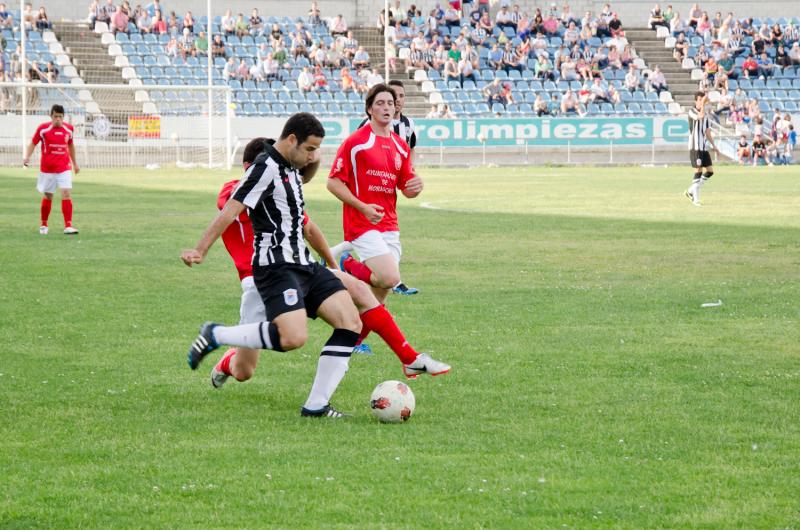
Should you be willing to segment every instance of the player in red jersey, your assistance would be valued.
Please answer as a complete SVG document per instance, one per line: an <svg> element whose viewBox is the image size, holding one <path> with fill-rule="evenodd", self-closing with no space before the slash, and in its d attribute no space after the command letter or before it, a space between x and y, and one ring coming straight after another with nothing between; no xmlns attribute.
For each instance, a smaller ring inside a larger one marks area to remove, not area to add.
<svg viewBox="0 0 800 530"><path fill-rule="evenodd" d="M343 203L344 240L350 242L362 261L358 261L343 253L342 266L345 271L373 287L373 291L379 302L383 303L393 288L401 283L399 264L402 252L396 206L398 189L408 198L416 198L423 189L422 179L414 173L409 145L392 130L397 96L392 87L385 84L377 84L370 89L365 101L365 110L370 119L369 125L360 128L350 135L340 146L327 182L327 189ZM450 366L427 357L403 366L406 375L424 373L436 374L449 372ZM361 340L370 332L369 326L362 325Z"/></svg>
<svg viewBox="0 0 800 530"><path fill-rule="evenodd" d="M40 208L41 216L40 234L44 235L48 233L48 220L52 205L52 200L56 188L60 188L61 198L61 207L65 225L64 234L70 235L77 234L78 230L72 226L73 207L71 198L72 180L72 169L77 175L80 170L77 163L73 141L74 132L72 126L64 121L64 107L57 104L52 106L50 115L51 121L40 125L34 134L31 142L26 149L23 165L27 168L31 156L37 144L41 142L42 146L40 169L37 185L38 191L43 194Z"/></svg>
<svg viewBox="0 0 800 530"><path fill-rule="evenodd" d="M419 359L430 364L429 355L418 352L408 343L389 312L375 298L368 285L334 268L332 272L341 279L358 309L362 322L376 331L392 349L404 365L412 364ZM223 243L234 262L241 281L243 291L240 309L240 324L266 320L264 305L252 279L253 231L247 212L243 212L222 234ZM211 371L211 384L219 389L231 375L240 382L251 378L256 368L260 350L250 348L238 347L229 349ZM326 238L316 224L304 215L304 234L309 244L329 263L334 263ZM245 171L270 140L263 138L256 138L248 143L243 153L243 164ZM224 184L218 198L217 207L223 209L240 180L234 180ZM304 184L311 180L318 168L319 160L301 169ZM408 377L415 378L419 373L406 373ZM447 373L448 367L438 373Z"/></svg>

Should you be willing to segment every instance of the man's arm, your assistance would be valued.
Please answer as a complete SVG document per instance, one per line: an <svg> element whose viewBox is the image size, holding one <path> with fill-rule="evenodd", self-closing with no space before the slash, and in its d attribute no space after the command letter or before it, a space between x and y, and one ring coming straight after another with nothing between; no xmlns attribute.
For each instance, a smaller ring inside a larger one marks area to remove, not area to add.
<svg viewBox="0 0 800 530"><path fill-rule="evenodd" d="M80 169L77 163L76 159L76 155L74 146L73 142L68 144L68 149L70 157L72 162L74 173L77 175L80 171Z"/></svg>
<svg viewBox="0 0 800 530"><path fill-rule="evenodd" d="M204 232L194 249L187 249L182 252L181 258L186 265L190 267L194 264L199 264L203 262L210 248L213 244L221 235L224 231L245 209L245 205L234 199L229 199L225 206Z"/></svg>
<svg viewBox="0 0 800 530"><path fill-rule="evenodd" d="M368 204L361 201L349 190L344 182L337 178L328 178L327 185L327 189L342 202L354 208L360 212L373 224L377 224L384 217L384 211L382 206L375 204Z"/></svg>
<svg viewBox="0 0 800 530"><path fill-rule="evenodd" d="M27 167L30 161L30 157L32 156L34 149L35 151L35 146L33 143L29 143L27 147L26 148L25 154L23 160L23 166Z"/></svg>
<svg viewBox="0 0 800 530"><path fill-rule="evenodd" d="M338 269L339 268L332 254L327 240L318 225L309 219L304 228L304 236L308 243L325 261L327 266L330 268Z"/></svg>

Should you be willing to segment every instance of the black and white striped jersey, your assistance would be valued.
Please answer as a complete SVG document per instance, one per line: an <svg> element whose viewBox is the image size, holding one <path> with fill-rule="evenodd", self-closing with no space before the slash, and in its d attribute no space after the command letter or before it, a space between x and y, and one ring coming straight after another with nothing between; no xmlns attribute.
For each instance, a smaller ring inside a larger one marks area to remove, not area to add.
<svg viewBox="0 0 800 530"><path fill-rule="evenodd" d="M702 118L700 117L698 111L695 109L691 109L688 114L690 136L689 139L689 149L692 151L708 151L708 141L706 136L706 132L709 128L711 124L708 116L704 114Z"/></svg>
<svg viewBox="0 0 800 530"><path fill-rule="evenodd" d="M303 236L304 199L300 172L292 167L273 146L269 145L266 150L257 156L253 164L247 171L231 197L247 206L254 233L254 251L252 265L257 266L265 266L281 264L311 265L312 261Z"/></svg>
<svg viewBox="0 0 800 530"><path fill-rule="evenodd" d="M401 113L399 119L393 119L392 124L394 132L399 136L404 139L410 148L413 149L416 144L416 135L414 127L414 123L412 119ZM358 125L358 130L369 122L369 118L366 118Z"/></svg>

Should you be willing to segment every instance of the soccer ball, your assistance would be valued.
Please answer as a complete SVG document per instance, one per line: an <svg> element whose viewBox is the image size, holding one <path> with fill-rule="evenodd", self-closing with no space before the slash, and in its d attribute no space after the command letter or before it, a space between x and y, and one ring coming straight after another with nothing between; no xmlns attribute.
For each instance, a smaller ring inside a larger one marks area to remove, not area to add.
<svg viewBox="0 0 800 530"><path fill-rule="evenodd" d="M403 422L409 420L414 411L415 407L415 396L409 387L404 383L394 380L390 380L378 384L372 393L370 401L370 406L374 416L382 422L391 423Z"/></svg>

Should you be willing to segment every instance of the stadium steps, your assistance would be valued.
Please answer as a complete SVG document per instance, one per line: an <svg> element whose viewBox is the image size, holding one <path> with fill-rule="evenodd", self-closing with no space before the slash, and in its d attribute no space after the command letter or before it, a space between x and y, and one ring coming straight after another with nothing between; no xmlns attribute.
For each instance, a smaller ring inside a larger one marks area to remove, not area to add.
<svg viewBox="0 0 800 530"><path fill-rule="evenodd" d="M85 22L74 22L62 21L54 24L54 32L72 59L73 63L86 83L111 84L128 84L121 76L121 70L114 66L114 59L108 55L106 47L101 43L100 36L94 33ZM93 98L98 104L102 113L112 122L127 125L127 115L133 113L142 113L142 106L134 100L134 91L118 90L108 90L104 91L92 90Z"/></svg>
<svg viewBox="0 0 800 530"><path fill-rule="evenodd" d="M392 74L392 78L401 79L404 83L406 96L405 101L404 114L414 117L425 117L430 107L426 95L419 90L419 85L413 81L413 75L409 75L402 61L397 59L397 74ZM353 28L354 36L358 41L360 45L363 45L370 56L370 66L377 67L383 74L385 57L383 45L383 37L375 27L363 27L361 28Z"/></svg>
<svg viewBox="0 0 800 530"><path fill-rule="evenodd" d="M649 69L658 65L666 78L669 89L675 101L684 107L692 105L693 101L693 95L697 89L697 82L691 80L691 72L682 68L672 55L672 50L664 47L664 39L656 37L656 31L646 28L626 29L625 35L640 57L645 60Z"/></svg>

